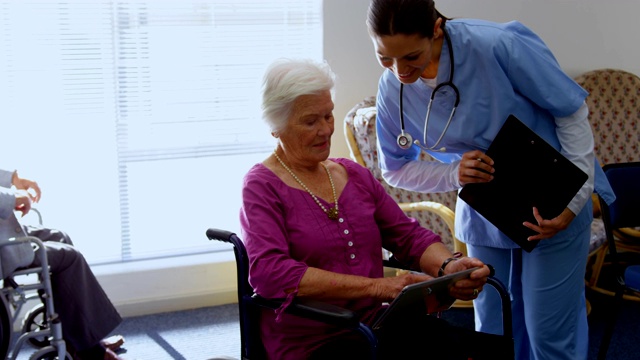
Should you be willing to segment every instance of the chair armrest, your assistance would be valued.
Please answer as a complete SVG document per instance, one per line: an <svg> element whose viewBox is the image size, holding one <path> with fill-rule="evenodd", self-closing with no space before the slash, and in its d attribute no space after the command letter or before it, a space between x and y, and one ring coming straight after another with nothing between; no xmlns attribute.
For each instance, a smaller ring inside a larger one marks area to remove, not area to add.
<svg viewBox="0 0 640 360"><path fill-rule="evenodd" d="M347 309L320 301L311 299L299 298L295 298L291 304L285 311L288 313L298 316L345 328L362 330L367 327L360 322L355 313ZM490 275L487 279L487 284L493 287L499 294L502 301L503 329L505 335L510 338L512 337L512 330L511 325L512 317L508 292L502 283L494 277L495 271L491 265L488 265L491 271ZM275 310L281 307L285 299L266 299L256 294L250 298L255 305ZM371 330L363 330L367 333Z"/></svg>
<svg viewBox="0 0 640 360"><path fill-rule="evenodd" d="M448 227L454 240L454 252L460 252L467 256L466 246L455 237L455 229L454 225L455 221L455 213L448 207L440 203L429 201L421 201L423 202L403 203L399 203L400 208L405 212L414 211L428 211L440 216Z"/></svg>
<svg viewBox="0 0 640 360"><path fill-rule="evenodd" d="M360 323L355 313L347 309L321 301L296 297L285 311L290 314L322 322L327 324L350 328L357 328ZM281 307L284 299L266 299L254 293L252 299L253 303L259 306L275 310Z"/></svg>
<svg viewBox="0 0 640 360"><path fill-rule="evenodd" d="M41 213L37 208L33 207L30 210L31 213L32 211L35 215L36 214L38 222L39 225L43 225L43 218Z"/></svg>
<svg viewBox="0 0 640 360"><path fill-rule="evenodd" d="M48 269L48 260L45 248L43 242L39 238L31 236L25 236L21 237L17 237L12 240L0 240L0 247L11 246L18 246L26 243L30 244L34 252L34 256L38 258L40 262L40 267L33 267L24 269L20 269L14 270L11 276L15 276L19 275L28 274L40 271L40 269ZM34 260L30 256L29 263L30 263ZM23 266L27 266L29 264L23 264Z"/></svg>
<svg viewBox="0 0 640 360"><path fill-rule="evenodd" d="M16 218L20 219L20 224L30 226L39 227L43 226L43 216L40 210L36 207L31 207L28 213L24 215L18 210L14 210L14 215L15 213Z"/></svg>
<svg viewBox="0 0 640 360"><path fill-rule="evenodd" d="M620 228L616 230L619 232L618 236L622 238L623 240L632 241L636 241L640 240L640 231L636 228Z"/></svg>
<svg viewBox="0 0 640 360"><path fill-rule="evenodd" d="M393 268L401 270L411 270L409 267L402 263L392 255L387 259L383 259L383 265L384 267Z"/></svg>

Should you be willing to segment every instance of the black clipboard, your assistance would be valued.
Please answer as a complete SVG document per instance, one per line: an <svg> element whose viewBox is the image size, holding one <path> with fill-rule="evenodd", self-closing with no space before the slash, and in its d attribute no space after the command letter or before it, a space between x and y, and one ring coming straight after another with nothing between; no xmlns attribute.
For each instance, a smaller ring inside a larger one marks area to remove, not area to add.
<svg viewBox="0 0 640 360"><path fill-rule="evenodd" d="M470 273L481 267L475 267L429 280L405 286L389 305L387 309L377 318L372 327L375 330L382 328L386 323L396 321L404 321L407 316L412 317L420 313L425 313L429 314L446 310L450 308L455 300L449 294L449 289L456 281L469 277Z"/></svg>
<svg viewBox="0 0 640 360"><path fill-rule="evenodd" d="M537 234L522 224L526 221L536 224L532 209L535 205L544 219L552 219L562 212L587 180L589 176L513 115L510 115L485 153L494 160L494 179L487 183L476 183L464 185L458 196L527 252L531 252L539 241L527 241L528 237Z"/></svg>

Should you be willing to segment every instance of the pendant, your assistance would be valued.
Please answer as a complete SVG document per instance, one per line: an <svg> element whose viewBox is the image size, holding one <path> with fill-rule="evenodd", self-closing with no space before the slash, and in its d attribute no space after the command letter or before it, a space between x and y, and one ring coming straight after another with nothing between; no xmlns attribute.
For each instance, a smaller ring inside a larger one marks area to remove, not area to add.
<svg viewBox="0 0 640 360"><path fill-rule="evenodd" d="M338 219L338 210L334 207L332 208L331 208L327 211L327 215L329 219L334 220Z"/></svg>

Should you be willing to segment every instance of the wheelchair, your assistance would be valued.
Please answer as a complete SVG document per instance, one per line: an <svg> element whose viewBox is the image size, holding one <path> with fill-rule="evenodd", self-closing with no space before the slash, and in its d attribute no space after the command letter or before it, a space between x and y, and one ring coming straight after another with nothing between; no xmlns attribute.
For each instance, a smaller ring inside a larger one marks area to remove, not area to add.
<svg viewBox="0 0 640 360"><path fill-rule="evenodd" d="M45 248L42 242L36 237L26 236L10 241L0 241L0 247L7 246L14 246L21 242L27 242L31 244L42 266L19 269L3 280L3 285L0 289L0 359L8 359L15 360L26 341L39 348L40 348L30 356L29 360L46 360L61 359L72 360L71 355L67 352L65 343L62 337L62 326L54 308L48 261ZM25 305L36 298L42 301L28 312L24 319L20 335L14 345L14 335L13 326L15 319ZM18 281L33 278L32 274L37 277L39 281Z"/></svg>
<svg viewBox="0 0 640 360"><path fill-rule="evenodd" d="M240 326L241 360L259 360L266 359L266 354L260 337L259 316L262 308L277 309L282 305L283 300L277 299L266 299L254 293L253 289L249 283L249 261L245 246L239 237L235 233L221 229L209 228L206 232L207 239L230 243L233 247L237 269L237 283ZM291 314L315 320L359 332L369 344L370 352L370 358L375 360L377 356L377 339L373 330L367 325L360 322L357 314L347 309L316 300L300 298L295 298L285 311ZM511 300L508 292L502 283L494 277L489 277L486 282L497 291L502 301L503 338L512 346L507 351L515 357L512 327ZM401 264L393 257L389 260L384 260L384 267L402 268Z"/></svg>

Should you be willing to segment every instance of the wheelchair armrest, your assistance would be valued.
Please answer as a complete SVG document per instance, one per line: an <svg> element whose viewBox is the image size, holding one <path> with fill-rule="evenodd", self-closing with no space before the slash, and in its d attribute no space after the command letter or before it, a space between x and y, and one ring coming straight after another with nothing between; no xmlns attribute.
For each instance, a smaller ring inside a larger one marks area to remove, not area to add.
<svg viewBox="0 0 640 360"><path fill-rule="evenodd" d="M257 294L253 294L251 297L251 302L256 305L266 308L270 309L275 310L281 307L281 306L284 301L283 299L267 299Z"/></svg>
<svg viewBox="0 0 640 360"><path fill-rule="evenodd" d="M402 263L396 258L392 255L387 259L383 260L383 265L384 267L400 269L401 270L412 270L404 264Z"/></svg>
<svg viewBox="0 0 640 360"><path fill-rule="evenodd" d="M355 313L347 309L318 300L301 298L295 298L285 311L290 314L301 317L306 318L341 327L352 328L357 328L360 322ZM284 300L282 299L266 299L254 293L252 300L256 305L274 310L280 308Z"/></svg>

